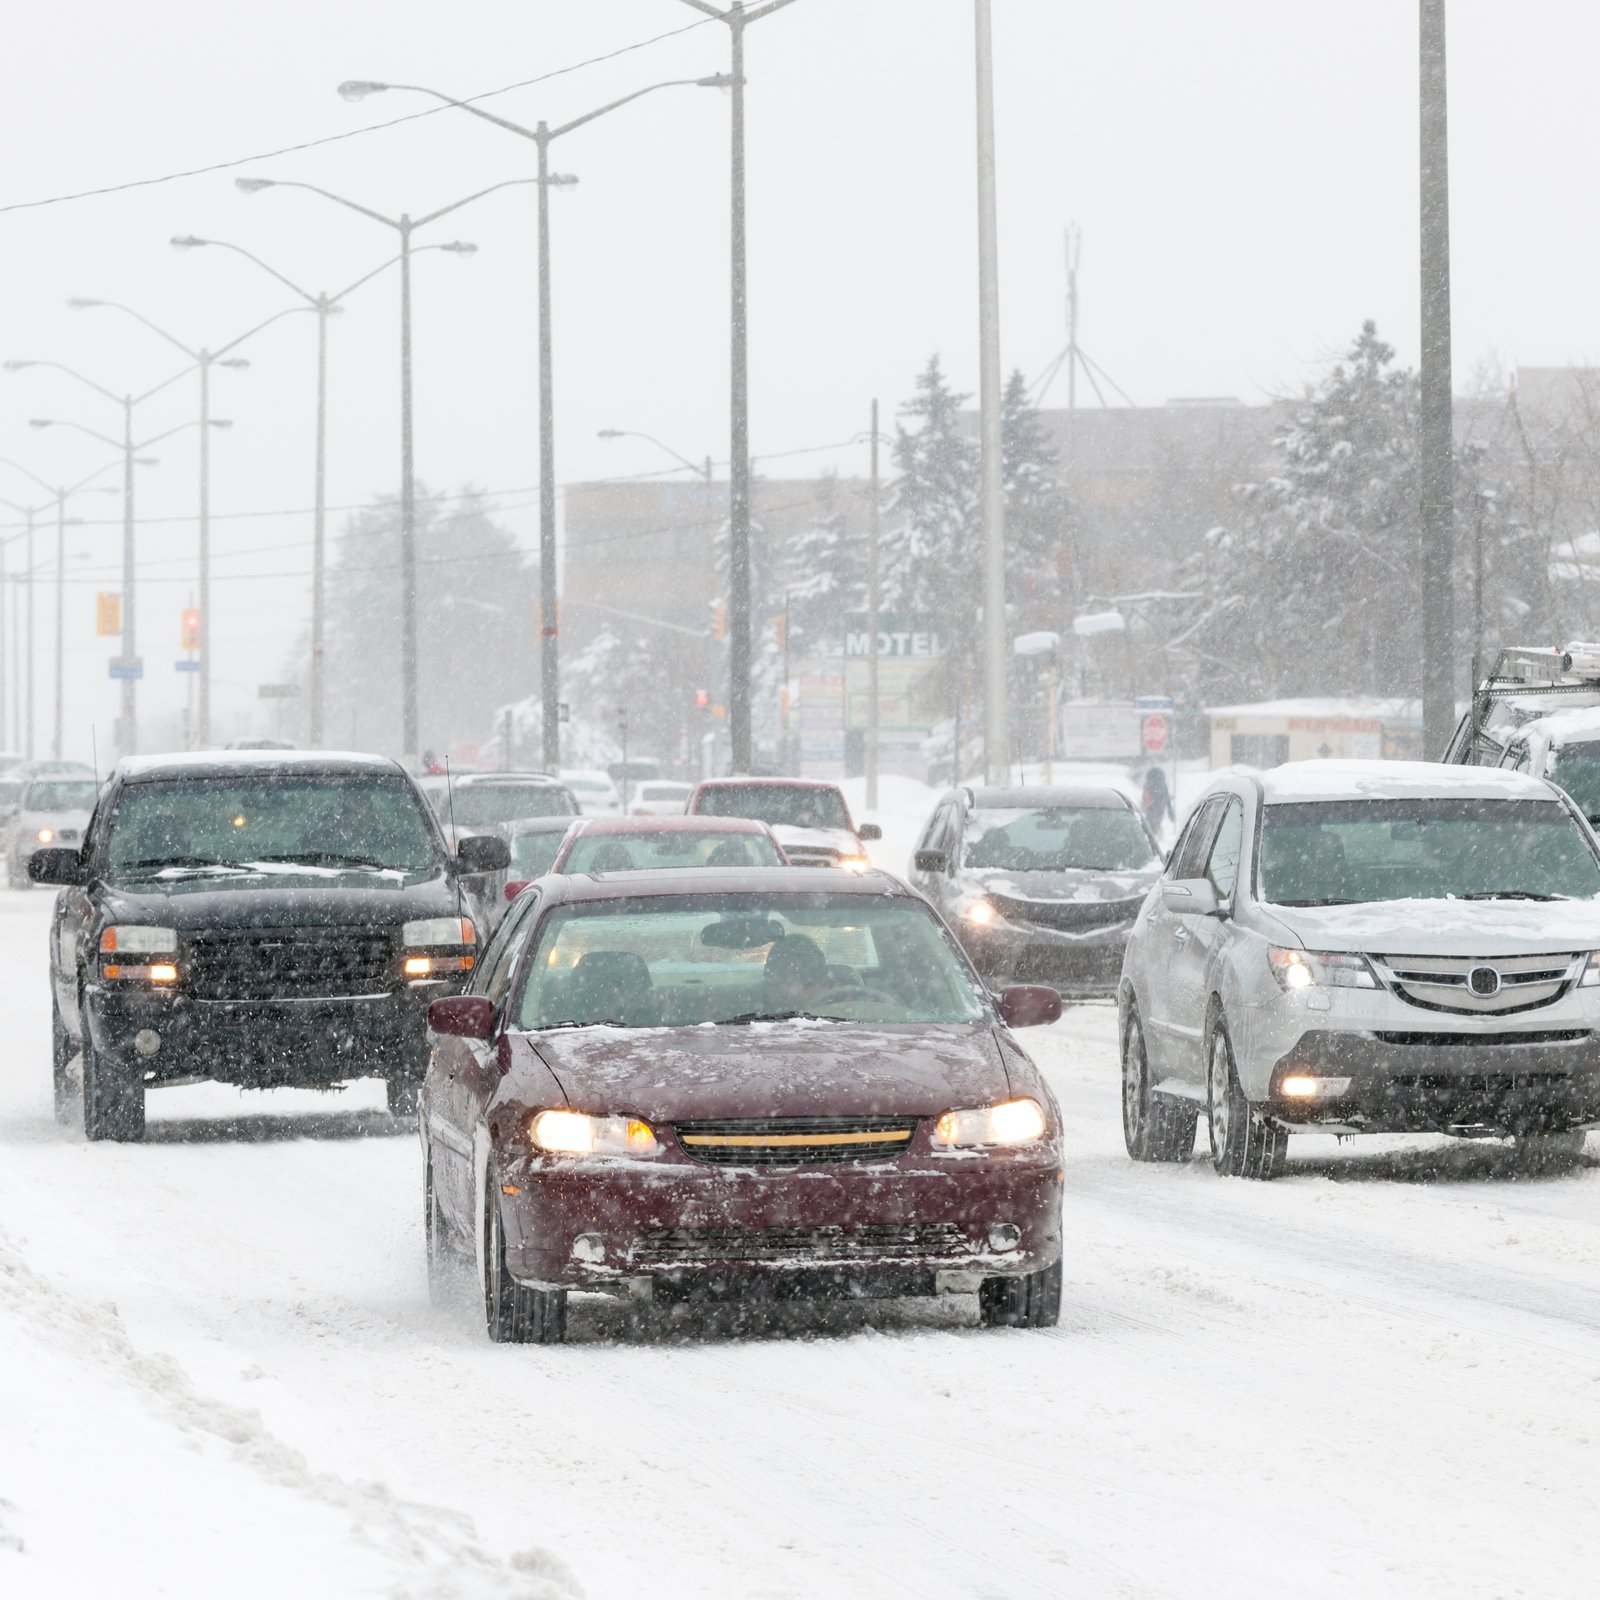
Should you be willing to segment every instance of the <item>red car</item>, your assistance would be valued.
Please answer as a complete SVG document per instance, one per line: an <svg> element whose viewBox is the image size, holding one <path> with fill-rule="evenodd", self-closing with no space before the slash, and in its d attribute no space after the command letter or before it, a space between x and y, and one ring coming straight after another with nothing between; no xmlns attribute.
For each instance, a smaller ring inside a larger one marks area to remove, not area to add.
<svg viewBox="0 0 1600 1600"><path fill-rule="evenodd" d="M571 827L549 871L557 873L605 872L696 867L732 868L789 865L770 828L764 823L741 818L678 815L670 817L595 818L580 820Z"/></svg>
<svg viewBox="0 0 1600 1600"><path fill-rule="evenodd" d="M864 871L870 864L862 843L881 839L881 829L876 824L855 825L843 795L836 785L819 781L784 778L734 777L700 782L686 808L690 815L749 818L769 825L790 862L798 866L841 866Z"/></svg>
<svg viewBox="0 0 1600 1600"><path fill-rule="evenodd" d="M492 1340L549 1343L564 1338L569 1290L601 1291L643 1300L817 1293L866 1297L976 1291L983 1323L1042 1327L1058 1320L1062 1269L1060 1115L1051 1093L1010 1030L1060 1016L1054 990L1012 987L993 1001L927 901L887 874L778 869L543 878L515 901L464 992L430 1008L433 1048L420 1108L430 1284L441 1297L463 1267L475 1265Z"/></svg>

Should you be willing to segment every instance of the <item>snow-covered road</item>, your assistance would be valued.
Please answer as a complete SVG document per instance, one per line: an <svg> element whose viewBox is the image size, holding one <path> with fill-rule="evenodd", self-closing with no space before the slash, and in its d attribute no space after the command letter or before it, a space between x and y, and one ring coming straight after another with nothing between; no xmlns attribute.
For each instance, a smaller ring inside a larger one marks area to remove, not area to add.
<svg viewBox="0 0 1600 1600"><path fill-rule="evenodd" d="M1219 1181L1206 1166L1134 1168L1121 1151L1112 1010L1084 1006L1028 1038L1060 1096L1068 1121L1067 1276L1063 1324L1054 1332L980 1331L962 1302L802 1314L777 1331L682 1311L634 1328L608 1302L577 1309L565 1348L490 1347L468 1311L433 1311L423 1283L417 1144L366 1086L339 1098L192 1088L154 1097L147 1145L90 1147L49 1116L44 894L0 894L0 982L9 1042L0 1065L0 1596L162 1595L730 1597L957 1596L1584 1596L1600 1582L1600 1529L1592 1512L1600 1441L1600 1154L1562 1175L1518 1179L1497 1146L1303 1141L1277 1185Z"/></svg>

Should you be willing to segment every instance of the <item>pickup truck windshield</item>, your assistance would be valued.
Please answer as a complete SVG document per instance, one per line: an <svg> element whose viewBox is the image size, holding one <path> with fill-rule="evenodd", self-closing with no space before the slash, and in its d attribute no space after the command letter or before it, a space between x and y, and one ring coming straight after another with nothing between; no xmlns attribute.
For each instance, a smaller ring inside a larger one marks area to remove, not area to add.
<svg viewBox="0 0 1600 1600"><path fill-rule="evenodd" d="M1551 900L1600 896L1600 864L1578 824L1558 801L1437 798L1269 804L1264 810L1260 853L1260 890L1263 901L1287 906L1374 902L1416 898Z"/></svg>
<svg viewBox="0 0 1600 1600"><path fill-rule="evenodd" d="M440 864L440 850L417 793L405 779L362 774L302 775L163 779L126 785L118 801L109 834L109 869L158 871L164 863L186 867L274 862L423 871Z"/></svg>

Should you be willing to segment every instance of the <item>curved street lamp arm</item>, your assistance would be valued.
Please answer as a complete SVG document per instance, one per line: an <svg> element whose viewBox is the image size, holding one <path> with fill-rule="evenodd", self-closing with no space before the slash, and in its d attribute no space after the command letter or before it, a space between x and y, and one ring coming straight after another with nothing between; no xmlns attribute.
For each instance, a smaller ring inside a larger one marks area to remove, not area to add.
<svg viewBox="0 0 1600 1600"><path fill-rule="evenodd" d="M127 403L131 406L136 406L193 372L200 366L197 360L194 364L179 371L148 390L134 397Z"/></svg>
<svg viewBox="0 0 1600 1600"><path fill-rule="evenodd" d="M397 264L401 258L397 255L384 262L333 295L326 297L326 303L330 308L336 305L357 289ZM410 253L415 256L430 250L442 250L447 247L443 245L423 245L416 248Z"/></svg>
<svg viewBox="0 0 1600 1600"><path fill-rule="evenodd" d="M662 81L633 92L574 119L551 130L548 137L554 139L643 96L668 87L687 86L698 86L702 80L696 79Z"/></svg>
<svg viewBox="0 0 1600 1600"><path fill-rule="evenodd" d="M694 462L654 436L640 430L617 430L631 436L643 439L651 443L702 478L706 476L705 464Z"/></svg>
<svg viewBox="0 0 1600 1600"><path fill-rule="evenodd" d="M133 447L135 452L141 451L174 435L192 428L196 428L200 425L197 420L190 420L137 443Z"/></svg>
<svg viewBox="0 0 1600 1600"><path fill-rule="evenodd" d="M795 2L792 0L767 0L766 4L759 6L755 9L746 13L745 18L746 24L750 23Z"/></svg>
<svg viewBox="0 0 1600 1600"><path fill-rule="evenodd" d="M57 492L57 486L52 485L29 468L10 458L0 457L0 465L8 466L53 494Z"/></svg>
<svg viewBox="0 0 1600 1600"><path fill-rule="evenodd" d="M401 228L401 223L397 220L319 187L308 183L288 180L273 180L272 186L303 189L328 199L333 202L397 230Z"/></svg>
<svg viewBox="0 0 1600 1600"><path fill-rule="evenodd" d="M59 491L60 498L64 501L85 488L101 475L115 467L121 469L124 465L124 458L120 453L118 458L107 462L71 486Z"/></svg>
<svg viewBox="0 0 1600 1600"><path fill-rule="evenodd" d="M136 310L119 302L103 301L98 303L106 308L120 311L137 321L188 356L193 361L199 362L199 352L190 348L173 335Z"/></svg>
<svg viewBox="0 0 1600 1600"><path fill-rule="evenodd" d="M66 374L119 405L125 404L125 396L116 393L69 367L57 362L40 360L23 363L26 365L52 369Z"/></svg>
<svg viewBox="0 0 1600 1600"><path fill-rule="evenodd" d="M123 442L74 421L57 419L52 421L50 425L65 427L84 434L99 441L120 452L124 452Z"/></svg>
<svg viewBox="0 0 1600 1600"><path fill-rule="evenodd" d="M206 240L208 245L231 251L244 257L313 306L317 303L317 297L304 289L247 249L225 241L215 240Z"/></svg>
<svg viewBox="0 0 1600 1600"><path fill-rule="evenodd" d="M467 196L457 201L414 220L411 226L415 229L436 220L489 194L507 187L539 183L537 178L523 178L502 181Z"/></svg>
<svg viewBox="0 0 1600 1600"><path fill-rule="evenodd" d="M314 304L307 306L296 306L285 308L275 313L245 332L210 353L209 359L214 360L224 355L277 321L288 316L305 314L315 308Z"/></svg>
<svg viewBox="0 0 1600 1600"><path fill-rule="evenodd" d="M420 85L396 83L385 86L392 90L421 93L437 100L446 105L463 110L474 116L526 138L537 141L541 136L535 131L484 110L470 102L456 99L439 91Z"/></svg>
<svg viewBox="0 0 1600 1600"><path fill-rule="evenodd" d="M722 20L727 20L728 13L708 3L704 0L683 0L686 4L707 15Z"/></svg>

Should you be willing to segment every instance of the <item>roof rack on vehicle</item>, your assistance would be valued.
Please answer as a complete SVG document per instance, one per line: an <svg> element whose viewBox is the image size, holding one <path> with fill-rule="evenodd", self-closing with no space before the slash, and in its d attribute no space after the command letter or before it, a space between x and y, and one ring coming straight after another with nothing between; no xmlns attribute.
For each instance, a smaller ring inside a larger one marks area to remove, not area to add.
<svg viewBox="0 0 1600 1600"><path fill-rule="evenodd" d="M1488 689L1498 684L1527 684L1600 683L1600 644L1573 641L1564 647L1502 647L1483 686Z"/></svg>

